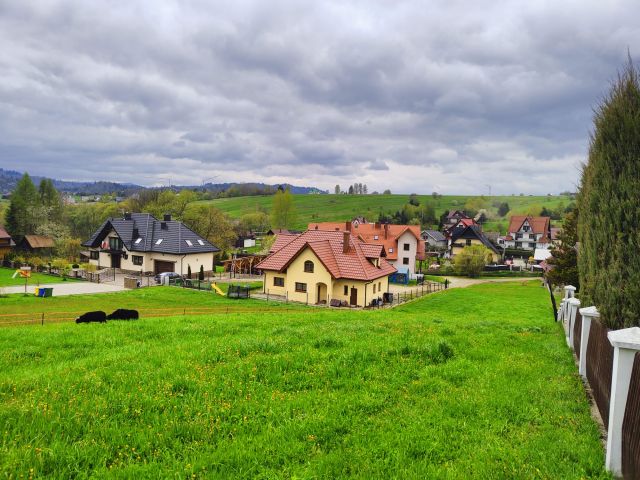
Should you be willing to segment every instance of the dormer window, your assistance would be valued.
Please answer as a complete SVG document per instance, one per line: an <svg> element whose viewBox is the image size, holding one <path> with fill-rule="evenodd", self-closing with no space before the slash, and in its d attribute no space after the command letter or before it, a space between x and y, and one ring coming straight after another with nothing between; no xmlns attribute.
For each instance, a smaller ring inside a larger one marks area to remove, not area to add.
<svg viewBox="0 0 640 480"><path fill-rule="evenodd" d="M374 235L374 240L378 240L379 238L379 236L378 235Z"/></svg>
<svg viewBox="0 0 640 480"><path fill-rule="evenodd" d="M314 271L314 264L312 261L308 260L304 262L304 272L309 273L313 273Z"/></svg>
<svg viewBox="0 0 640 480"><path fill-rule="evenodd" d="M389 249L389 253L393 253L394 250L391 246Z"/></svg>

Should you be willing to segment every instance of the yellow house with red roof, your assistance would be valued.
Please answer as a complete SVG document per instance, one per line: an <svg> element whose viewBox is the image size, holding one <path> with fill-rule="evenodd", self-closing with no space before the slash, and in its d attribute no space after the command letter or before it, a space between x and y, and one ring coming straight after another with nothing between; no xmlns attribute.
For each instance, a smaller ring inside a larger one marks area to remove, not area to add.
<svg viewBox="0 0 640 480"><path fill-rule="evenodd" d="M397 270L386 260L385 248L381 245L369 244L347 231L327 231L311 230L298 235L278 235L269 256L256 266L264 273L264 293L286 297L290 301L318 304L329 304L335 300L354 306L367 306L375 299L382 298L383 294L388 291L388 277Z"/></svg>

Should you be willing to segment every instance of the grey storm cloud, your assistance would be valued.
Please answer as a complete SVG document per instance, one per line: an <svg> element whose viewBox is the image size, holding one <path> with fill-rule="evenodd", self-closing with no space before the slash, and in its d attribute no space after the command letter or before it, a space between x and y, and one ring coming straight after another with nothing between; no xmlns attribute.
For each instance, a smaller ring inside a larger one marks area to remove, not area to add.
<svg viewBox="0 0 640 480"><path fill-rule="evenodd" d="M94 1L0 2L0 166L65 179L130 181L150 185L173 183L199 184L201 180L286 182L330 188L360 180L373 189L400 192L482 193L490 184L494 193L548 193L574 188L586 155L593 107L605 93L630 49L632 57L640 41L636 1L494 2L428 1L225 2L197 1Z"/></svg>

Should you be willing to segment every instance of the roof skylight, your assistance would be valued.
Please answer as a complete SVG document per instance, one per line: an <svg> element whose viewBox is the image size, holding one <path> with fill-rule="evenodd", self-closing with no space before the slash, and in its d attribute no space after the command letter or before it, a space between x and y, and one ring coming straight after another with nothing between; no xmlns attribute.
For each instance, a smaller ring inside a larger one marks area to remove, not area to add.
<svg viewBox="0 0 640 480"><path fill-rule="evenodd" d="M200 239L197 240L200 245L203 246L205 245L203 241Z"/></svg>
<svg viewBox="0 0 640 480"><path fill-rule="evenodd" d="M142 241L142 238L139 238L133 243L138 244Z"/></svg>
<svg viewBox="0 0 640 480"><path fill-rule="evenodd" d="M192 245L193 247L193 242L192 244L191 240L185 239L185 241L187 244L187 245L191 247Z"/></svg>
<svg viewBox="0 0 640 480"><path fill-rule="evenodd" d="M162 243L163 239L162 238L158 239L155 243L155 245L160 245Z"/></svg>

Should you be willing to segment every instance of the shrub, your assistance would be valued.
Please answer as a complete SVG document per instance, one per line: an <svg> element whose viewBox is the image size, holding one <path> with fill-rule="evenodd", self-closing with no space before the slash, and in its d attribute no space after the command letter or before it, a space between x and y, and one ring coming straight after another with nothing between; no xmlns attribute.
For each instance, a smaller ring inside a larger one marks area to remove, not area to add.
<svg viewBox="0 0 640 480"><path fill-rule="evenodd" d="M588 161L583 169L577 201L579 250L578 255L578 266L581 290L580 295L583 306L594 305L600 310L602 320L611 328L621 328L640 324L640 197L638 193L640 185L640 92L639 73L630 61L618 76L609 93L597 108L594 115L594 131L591 137Z"/></svg>
<svg viewBox="0 0 640 480"><path fill-rule="evenodd" d="M492 257L491 251L482 245L473 245L464 247L460 253L455 256L454 261L456 271L460 274L468 275L470 277L478 277L486 265L491 261Z"/></svg>

